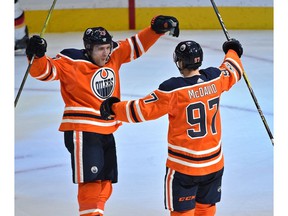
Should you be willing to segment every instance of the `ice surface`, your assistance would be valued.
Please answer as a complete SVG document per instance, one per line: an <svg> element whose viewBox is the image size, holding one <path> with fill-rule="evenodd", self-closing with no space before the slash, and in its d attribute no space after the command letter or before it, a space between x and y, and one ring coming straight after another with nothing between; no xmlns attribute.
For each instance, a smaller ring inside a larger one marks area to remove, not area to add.
<svg viewBox="0 0 288 216"><path fill-rule="evenodd" d="M59 90L59 82L43 83L28 76L22 93L15 111L15 216L49 216L53 215L70 216L78 216L77 191L77 186L72 183L70 163L70 157L64 145L62 133L58 129L61 119L64 105ZM221 107L223 134L223 148L225 159L225 170L223 179L222 200L217 206L217 216L273 216L273 148L262 121L243 78L232 90L223 94L222 98ZM164 209L163 188L167 150L167 131L168 125L167 116L160 119L140 124L123 124L115 134L117 145L119 172L119 182L114 185L113 193L106 205L105 216L148 216L168 216L169 212ZM174 38L167 36L162 37L145 55L133 62L123 65L121 69L121 82L122 100L134 99L144 96L157 88L160 83L172 76L178 76L179 72L172 60L172 54L175 47L182 40L194 40L201 44L204 52L204 58L203 67L220 65L224 57L222 47L225 37L222 31L187 31L181 31L180 38ZM242 59L246 73L269 126L273 134L273 31L250 31L229 31L230 36L238 39L244 47L244 53ZM82 33L73 33L51 34L46 33L45 37L48 44L47 54L52 57L65 48L82 48ZM25 56L15 56L15 97L27 67L27 61ZM134 35L135 31L112 32L114 40L121 39Z"/></svg>

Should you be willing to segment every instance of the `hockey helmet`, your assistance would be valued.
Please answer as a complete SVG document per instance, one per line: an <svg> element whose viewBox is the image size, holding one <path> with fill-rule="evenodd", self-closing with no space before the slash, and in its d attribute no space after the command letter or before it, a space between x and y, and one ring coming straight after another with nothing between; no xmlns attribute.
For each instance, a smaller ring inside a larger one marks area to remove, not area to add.
<svg viewBox="0 0 288 216"><path fill-rule="evenodd" d="M85 30L83 37L84 45L85 49L89 50L92 49L95 44L111 44L112 47L112 37L105 28L101 27L95 27L93 28L89 28Z"/></svg>
<svg viewBox="0 0 288 216"><path fill-rule="evenodd" d="M184 41L182 42L181 42L177 45L173 54L173 58L175 63L179 70L186 69L184 68L190 69L194 69L194 70L198 68L202 65L203 57L203 52L201 47L197 42L193 41Z"/></svg>

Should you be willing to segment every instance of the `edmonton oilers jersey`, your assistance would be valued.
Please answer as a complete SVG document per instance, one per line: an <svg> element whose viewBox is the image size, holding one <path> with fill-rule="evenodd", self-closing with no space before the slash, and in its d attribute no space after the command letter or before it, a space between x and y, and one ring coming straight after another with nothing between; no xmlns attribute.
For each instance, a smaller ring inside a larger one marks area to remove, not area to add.
<svg viewBox="0 0 288 216"><path fill-rule="evenodd" d="M228 90L241 79L243 72L243 66L238 56L235 51L229 50L223 62L219 68L212 67L200 70L200 75L196 75L191 77L174 77L164 82L154 91L145 97L137 100L124 101L113 104L112 108L115 113L115 119L126 122L133 123L156 119L167 114L169 119L168 140L168 155L166 164L169 168L188 175L205 175L222 169L224 165L223 160L221 133L220 104L220 97L223 92Z"/></svg>
<svg viewBox="0 0 288 216"><path fill-rule="evenodd" d="M91 62L85 53L85 50L73 49L64 49L54 58L46 56L34 60L30 70L30 75L35 78L44 81L50 81L59 80L61 87L61 93L65 106L62 120L59 131L78 130L108 134L112 133L121 125L121 121L113 119L107 121L102 119L99 111L101 102L111 96L120 97L119 70L122 64L127 63L141 56L160 38L161 34L156 34L149 26L135 35L124 40L113 42L113 47L108 62L102 67L97 66Z"/></svg>

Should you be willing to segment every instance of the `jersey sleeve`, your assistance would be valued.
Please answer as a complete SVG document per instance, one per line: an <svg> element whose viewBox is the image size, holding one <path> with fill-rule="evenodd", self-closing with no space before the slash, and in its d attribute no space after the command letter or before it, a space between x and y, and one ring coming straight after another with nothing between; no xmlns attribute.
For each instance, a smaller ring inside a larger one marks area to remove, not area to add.
<svg viewBox="0 0 288 216"><path fill-rule="evenodd" d="M128 39L118 41L118 46L116 46L111 55L115 55L117 60L118 59L120 64L122 63L126 63L134 60L138 58L148 51L148 49L164 34L158 34L154 32L151 28L152 27L147 27L131 37L127 38Z"/></svg>
<svg viewBox="0 0 288 216"><path fill-rule="evenodd" d="M222 91L227 91L236 83L242 78L244 71L242 63L236 52L233 50L229 50L225 56L224 60L220 67L219 68L221 71L222 87Z"/></svg>
<svg viewBox="0 0 288 216"><path fill-rule="evenodd" d="M57 71L57 64L55 64L55 60L45 55L44 57L39 58L35 58L29 72L31 76L41 81L49 81L58 80L59 78Z"/></svg>
<svg viewBox="0 0 288 216"><path fill-rule="evenodd" d="M170 95L157 90L156 90L145 97L140 99L127 101L123 101L118 103L113 104L112 108L115 114L115 118L118 120L125 122L133 123L137 123L156 119L168 113L169 107L169 99Z"/></svg>

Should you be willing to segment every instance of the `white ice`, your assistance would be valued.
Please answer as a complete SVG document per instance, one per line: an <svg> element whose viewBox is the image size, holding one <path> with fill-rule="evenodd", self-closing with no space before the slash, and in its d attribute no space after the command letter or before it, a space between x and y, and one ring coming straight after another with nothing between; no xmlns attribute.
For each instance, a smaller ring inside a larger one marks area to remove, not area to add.
<svg viewBox="0 0 288 216"><path fill-rule="evenodd" d="M64 105L59 90L59 81L46 83L35 80L29 74L15 110L15 216L49 216L53 215L70 216L78 216L77 191L77 185L72 183L70 163L70 157L64 145L62 133L58 129L61 119ZM243 78L230 91L223 94L221 106L223 138L223 147L225 159L225 169L222 190L222 200L217 205L217 216L273 216L273 146ZM112 195L106 205L105 216L168 216L169 212L164 209L163 188L167 150L167 130L168 126L167 115L159 119L139 124L123 124L115 134L117 145L119 176L119 182L115 184ZM145 55L133 62L122 66L121 71L121 82L122 100L134 99L144 96L157 88L160 83L173 76L179 76L179 72L172 59L172 54L175 47L181 40L194 40L201 44L204 52L203 68L210 66L219 66L223 59L222 44L226 39L222 31L187 31L181 31L180 38L172 38L167 35L161 38ZM244 47L244 53L242 59L246 74L272 133L273 129L273 31L235 31L229 31L230 36L238 39ZM48 44L47 55L52 57L65 48L82 48L82 33L70 33L56 34L48 33L44 35ZM15 97L28 65L25 56L15 56ZM126 38L133 35L136 31L116 32L112 32L114 40Z"/></svg>

